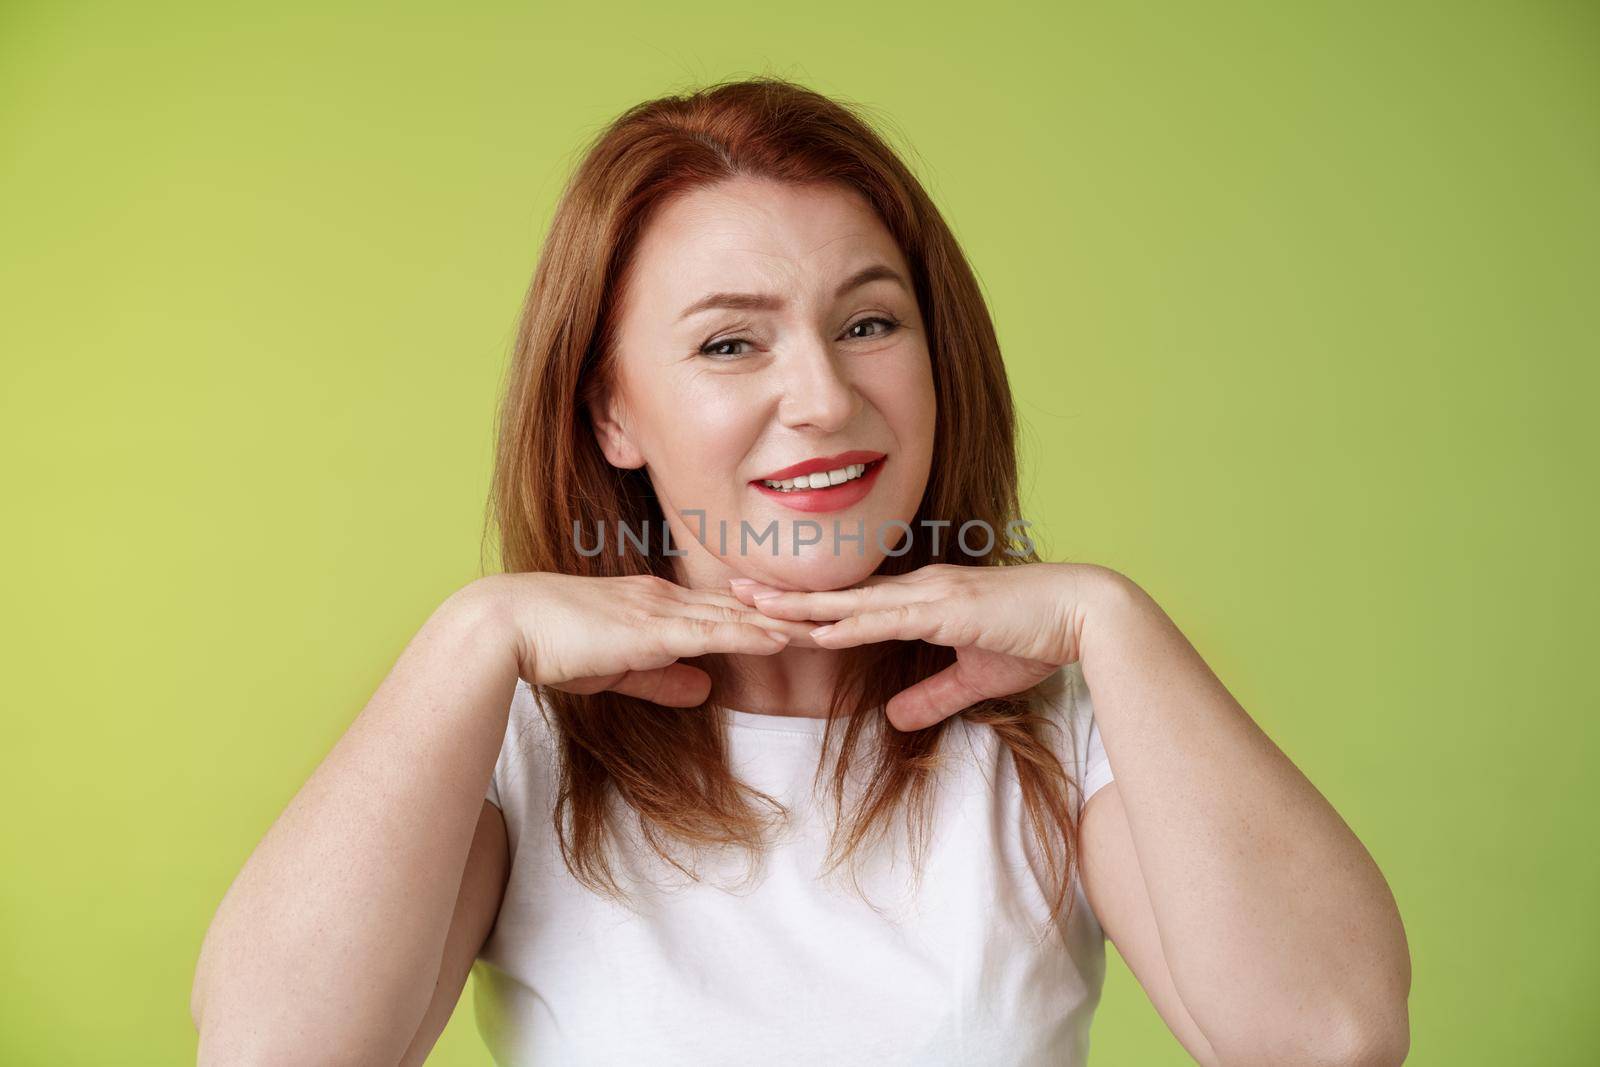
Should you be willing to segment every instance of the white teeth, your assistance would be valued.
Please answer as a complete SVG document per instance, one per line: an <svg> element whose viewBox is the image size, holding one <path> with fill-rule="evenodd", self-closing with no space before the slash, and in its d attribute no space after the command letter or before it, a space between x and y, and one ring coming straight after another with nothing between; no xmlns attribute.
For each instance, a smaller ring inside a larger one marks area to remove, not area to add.
<svg viewBox="0 0 1600 1067"><path fill-rule="evenodd" d="M864 472L866 464L852 464L845 467L825 472L818 472L789 479L775 480L763 480L762 484L781 491L796 491L835 485L860 477Z"/></svg>

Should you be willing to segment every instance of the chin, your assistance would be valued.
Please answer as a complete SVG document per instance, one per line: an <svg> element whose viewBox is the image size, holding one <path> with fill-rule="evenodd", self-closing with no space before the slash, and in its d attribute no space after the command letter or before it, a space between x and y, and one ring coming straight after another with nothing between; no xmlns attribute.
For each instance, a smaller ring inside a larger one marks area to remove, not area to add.
<svg viewBox="0 0 1600 1067"><path fill-rule="evenodd" d="M858 557L852 544L846 544L841 554L834 556L829 545L806 546L799 556L753 556L743 559L731 558L727 561L742 575L777 588L807 592L826 591L850 587L872 575L885 557L871 545Z"/></svg>

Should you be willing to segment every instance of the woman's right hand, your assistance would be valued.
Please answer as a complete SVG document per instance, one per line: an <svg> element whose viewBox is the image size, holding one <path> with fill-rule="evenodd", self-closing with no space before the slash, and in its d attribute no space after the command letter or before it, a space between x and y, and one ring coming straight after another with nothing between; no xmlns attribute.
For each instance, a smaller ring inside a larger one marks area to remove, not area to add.
<svg viewBox="0 0 1600 1067"><path fill-rule="evenodd" d="M669 706L692 707L705 701L711 679L704 670L677 660L712 653L773 654L792 644L815 646L807 634L815 623L771 619L727 593L688 588L655 576L588 577L549 572L491 574L474 582L475 591L488 599L491 611L509 625L522 679L580 695L610 690Z"/></svg>

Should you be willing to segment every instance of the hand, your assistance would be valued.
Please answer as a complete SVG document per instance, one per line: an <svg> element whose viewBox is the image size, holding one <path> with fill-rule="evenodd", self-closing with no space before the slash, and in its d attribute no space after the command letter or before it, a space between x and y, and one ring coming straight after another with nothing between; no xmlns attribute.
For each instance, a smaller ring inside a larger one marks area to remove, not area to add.
<svg viewBox="0 0 1600 1067"><path fill-rule="evenodd" d="M478 594L487 598L490 612L509 625L522 679L581 695L610 690L669 706L692 707L706 701L712 681L704 670L677 660L709 653L772 654L788 647L792 638L809 645L808 625L771 619L723 592L688 588L655 576L589 577L547 572L496 574L478 580Z"/></svg>
<svg viewBox="0 0 1600 1067"><path fill-rule="evenodd" d="M884 709L890 722L901 731L930 726L982 700L1018 693L1079 658L1086 592L1116 572L1090 564L1036 563L1007 566L930 565L901 576L872 576L856 587L824 592L783 591L749 580L733 579L734 595L775 621L818 621L834 623L826 629L807 631L817 647L842 648L888 640L919 640L956 648L956 663L893 696Z"/></svg>

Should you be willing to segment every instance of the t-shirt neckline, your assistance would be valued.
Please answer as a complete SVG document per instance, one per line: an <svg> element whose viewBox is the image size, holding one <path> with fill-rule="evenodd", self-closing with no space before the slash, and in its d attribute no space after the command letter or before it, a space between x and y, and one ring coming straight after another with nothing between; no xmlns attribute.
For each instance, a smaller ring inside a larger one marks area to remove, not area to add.
<svg viewBox="0 0 1600 1067"><path fill-rule="evenodd" d="M826 732L828 720L820 717L758 713L719 705L717 709L727 724L735 726L774 732L782 732L821 736Z"/></svg>
<svg viewBox="0 0 1600 1067"><path fill-rule="evenodd" d="M767 715L761 712L751 712L741 707L728 707L718 703L715 708L729 726L743 726L748 729L764 729L770 733L801 734L818 737L827 732L827 720L809 715Z"/></svg>

